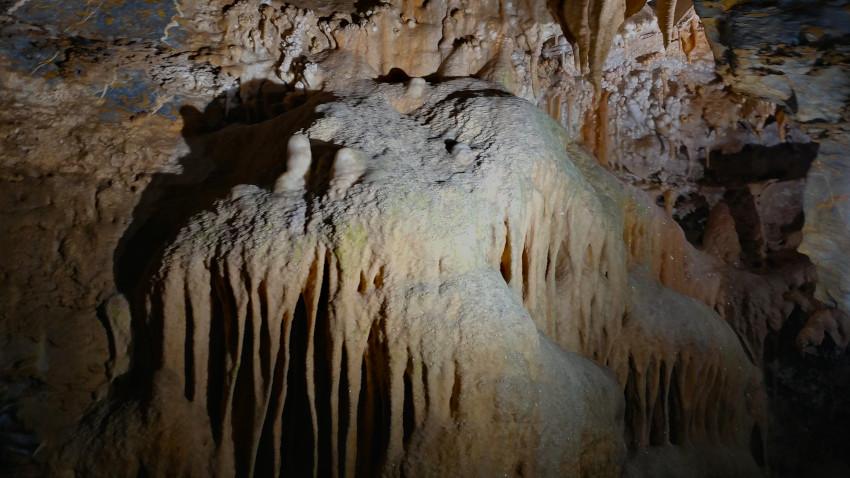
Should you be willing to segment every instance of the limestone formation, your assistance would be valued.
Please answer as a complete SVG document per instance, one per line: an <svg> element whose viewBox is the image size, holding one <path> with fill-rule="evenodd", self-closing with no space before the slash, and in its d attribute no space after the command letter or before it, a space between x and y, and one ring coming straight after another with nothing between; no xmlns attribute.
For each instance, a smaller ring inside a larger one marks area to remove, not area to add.
<svg viewBox="0 0 850 478"><path fill-rule="evenodd" d="M74 428L54 438L59 451L49 459L50 475L64 478L82 475L91 477L140 476L171 476L204 477L213 476L222 472L214 457L214 444L210 433L209 420L202 407L189 402L183 395L183 390L173 371L161 370L153 378L148 396L124 396L122 402L110 401L101 402Z"/></svg>
<svg viewBox="0 0 850 478"><path fill-rule="evenodd" d="M848 343L848 332L850 332L850 321L847 316L836 310L822 309L813 313L809 318L803 330L801 330L796 339L797 345L801 352L805 352L814 348L822 344L827 335L836 344L841 347L846 347Z"/></svg>
<svg viewBox="0 0 850 478"><path fill-rule="evenodd" d="M747 2L725 5L713 2L696 1L695 6L700 15L711 18L704 22L718 65L718 70L735 90L783 104L789 114L803 124L803 128L818 138L820 145L817 158L808 174L804 205L806 222L800 250L811 258L818 270L819 277L817 295L819 300L846 313L850 308L850 280L845 272L849 266L846 252L850 246L847 223L850 185L845 158L848 154L846 133L849 74L847 66L846 38L850 31L850 14L845 8L834 6L819 8L805 2L788 2L786 11L767 3Z"/></svg>
<svg viewBox="0 0 850 478"><path fill-rule="evenodd" d="M0 219L0 414L0 476L799 476L848 476L846 429L848 317L847 230L848 13L844 2L719 2L676 0L457 0L362 2L311 0L193 0L130 2L7 2L0 17Z"/></svg>
<svg viewBox="0 0 850 478"><path fill-rule="evenodd" d="M345 193L347 189L353 185L363 174L365 170L365 163L364 159L360 153L352 148L343 147L335 154L331 171L329 190L329 198L337 199L341 198Z"/></svg>
<svg viewBox="0 0 850 478"><path fill-rule="evenodd" d="M469 146L464 143L457 143L452 147L451 152L458 164L464 166L470 165L474 161L476 157L475 153L471 150Z"/></svg>
<svg viewBox="0 0 850 478"><path fill-rule="evenodd" d="M318 185L311 186L306 196L277 197L251 187L193 218L167 251L147 297L147 322L158 367L177 372L188 400L207 407L220 470L234 468L237 475L313 472L339 474L521 474L618 475L623 462L622 433L633 448L692 443L749 448L750 428L761 425L760 398L737 395L748 387L758 391L757 376L729 326L705 305L672 297L634 299L623 317L627 292L639 286L625 283L627 262L618 182L569 140L561 129L533 106L485 83L458 80L436 85L412 116L402 116L382 98L406 95L404 86L363 83L347 98L315 106L325 114L310 123L286 125L301 114L286 115L258 127L261 135L298 127L317 140L340 145L328 175L332 202L324 202ZM461 169L440 138L448 133L481 151L474 169ZM612 367L625 391L626 431L617 425L623 396L599 365ZM634 302L679 304L660 320ZM743 454L731 468L712 467L744 476L759 466ZM509 446L495 449L473 438L483 433ZM691 315L691 309L700 311L687 326L667 324ZM558 348L595 358L596 366ZM362 175L356 190L347 182ZM662 337L670 342L646 346ZM661 332L683 327L681 334Z"/></svg>
<svg viewBox="0 0 850 478"><path fill-rule="evenodd" d="M721 318L704 304L663 287L639 267L630 272L627 309L621 341L608 363L616 372L628 404L626 411L626 434L630 441L630 448L643 457L631 461L627 476L759 476L764 454L764 433L767 424L758 369L746 357L734 333ZM709 456L724 456L723 464L699 462ZM700 447L699 458L690 454L689 447Z"/></svg>
<svg viewBox="0 0 850 478"><path fill-rule="evenodd" d="M304 189L305 185L305 178L309 170L312 159L310 147L309 138L301 134L295 134L289 140L287 145L286 168L286 172L277 178L273 191L276 194L296 193Z"/></svg>
<svg viewBox="0 0 850 478"><path fill-rule="evenodd" d="M703 240L703 246L706 252L730 264L738 264L740 261L741 247L739 242L739 238L735 230L735 222L727 204L722 201L713 207L708 218Z"/></svg>
<svg viewBox="0 0 850 478"><path fill-rule="evenodd" d="M166 253L146 300L149 334L162 340L153 347L159 367L177 372L188 400L206 407L222 471L232 463L237 475L315 472L335 475L506 474L618 476L624 457L618 418L624 406L615 382L603 369L554 345L605 361L619 330L625 264L618 215L569 160L556 125L531 105L485 83L461 80L439 84L410 117L402 116L380 97L407 94L403 85L362 84L354 95L316 107L325 114L314 122L294 125L316 140L339 145L329 174L330 202L324 201L320 186L311 184L307 196L277 197L257 188L232 196L191 220ZM448 129L483 151L474 170L461 169L438 136ZM272 136L297 113L257 127ZM485 435L504 444L497 448L475 438ZM598 168L585 156L585 167ZM349 184L362 176L357 189Z"/></svg>

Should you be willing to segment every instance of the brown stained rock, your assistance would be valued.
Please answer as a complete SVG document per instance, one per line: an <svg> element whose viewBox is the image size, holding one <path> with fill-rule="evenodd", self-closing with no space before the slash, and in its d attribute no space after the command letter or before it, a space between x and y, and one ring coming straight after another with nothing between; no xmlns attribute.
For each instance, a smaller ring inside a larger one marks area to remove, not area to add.
<svg viewBox="0 0 850 478"><path fill-rule="evenodd" d="M803 329L799 332L796 342L798 348L801 353L805 353L810 350L822 345L827 333L835 345L842 348L846 347L850 341L850 319L840 311L835 309L822 309L812 313Z"/></svg>
<svg viewBox="0 0 850 478"><path fill-rule="evenodd" d="M201 407L186 400L179 381L173 371L163 370L158 372L151 385L149 396L145 397L103 402L83 418L72 434L68 433L58 438L59 444L53 446L56 451L50 458L47 469L52 476L71 477L82 475L93 477L138 476L167 476L208 477L233 467L215 461L214 443L209 432L208 418Z"/></svg>
<svg viewBox="0 0 850 478"><path fill-rule="evenodd" d="M805 224L799 251L809 256L818 269L817 298L832 307L837 307L846 312L850 305L846 252L850 246L847 222L849 203L844 199L850 189L845 163L848 153L846 136L849 75L847 64L846 36L850 33L850 13L841 5L814 6L805 2L788 1L782 7L754 2L737 2L730 4L696 1L695 10L703 17L707 36L712 46L720 73L733 89L751 96L784 104L786 112L803 125L803 130L812 135L819 144L818 156L808 174L804 206Z"/></svg>
<svg viewBox="0 0 850 478"><path fill-rule="evenodd" d="M805 186L805 180L788 181L770 182L760 187L754 192L756 205L761 223L761 227L765 242L765 249L769 252L780 251L789 249L794 250L799 246L800 235L794 235L793 232L798 231L802 226L803 213L801 200Z"/></svg>
<svg viewBox="0 0 850 478"><path fill-rule="evenodd" d="M735 221L726 203L720 202L712 208L711 212L708 219L703 240L703 250L729 264L736 265L740 262L741 247L738 236L735 229Z"/></svg>
<svg viewBox="0 0 850 478"><path fill-rule="evenodd" d="M847 160L847 133L837 128L828 139L822 141L818 156L808 174L804 195L803 212L805 219L799 251L810 257L818 270L818 280L816 298L831 307L839 308L846 314L850 308L850 276L846 273L850 265L850 257L847 253L850 248L850 227L847 220L850 215L850 185Z"/></svg>
<svg viewBox="0 0 850 478"><path fill-rule="evenodd" d="M5 226L0 242L4 254L0 260L0 333L4 344L0 349L0 374L11 379L38 382L39 394L20 398L12 397L20 403L20 415L28 429L46 438L78 419L85 409L105 394L111 358L109 337L96 310L115 290L113 251L132 219L133 205L151 176L169 162L169 150L178 155L179 131L172 122L152 115L123 125L85 120L98 115L98 105L80 85L66 84L61 88L50 88L45 80L28 77L13 71L3 71L0 118L5 134L0 170L0 218Z"/></svg>

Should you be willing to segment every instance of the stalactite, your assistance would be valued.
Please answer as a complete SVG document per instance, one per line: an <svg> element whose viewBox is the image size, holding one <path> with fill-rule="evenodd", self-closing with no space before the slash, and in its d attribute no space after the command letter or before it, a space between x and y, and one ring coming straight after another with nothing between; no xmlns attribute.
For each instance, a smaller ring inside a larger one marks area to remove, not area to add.
<svg viewBox="0 0 850 478"><path fill-rule="evenodd" d="M584 71L588 71L595 84L600 84L602 70L616 32L625 19L626 3L622 0L574 0L561 3L559 12L565 32L571 37L578 66Z"/></svg>
<svg viewBox="0 0 850 478"><path fill-rule="evenodd" d="M750 414L759 396L759 372L749 361L736 336L728 325L708 307L692 299L660 286L647 270L638 268L631 271L629 280L630 290L625 326L608 363L616 372L626 397L627 442L634 449L685 443L718 446L728 445L749 447L753 425L762 426L766 417Z"/></svg>
<svg viewBox="0 0 850 478"><path fill-rule="evenodd" d="M657 13L659 26L663 36L664 46L668 48L672 41L673 32L675 31L676 13L677 0L658 0Z"/></svg>
<svg viewBox="0 0 850 478"><path fill-rule="evenodd" d="M687 25L687 34L682 35L681 31L679 35L681 48L687 59L690 63L692 60L691 55L697 47L699 43L698 39L699 31L698 26L699 22L697 18L693 18Z"/></svg>
<svg viewBox="0 0 850 478"><path fill-rule="evenodd" d="M604 65L610 51L612 42L618 30L625 20L641 11L645 4L646 0L563 0L558 3L557 9L563 31L572 44L577 69L590 74L590 78L599 90ZM691 4L685 0L659 0L656 4L658 23L663 36L664 48L670 47L677 24Z"/></svg>

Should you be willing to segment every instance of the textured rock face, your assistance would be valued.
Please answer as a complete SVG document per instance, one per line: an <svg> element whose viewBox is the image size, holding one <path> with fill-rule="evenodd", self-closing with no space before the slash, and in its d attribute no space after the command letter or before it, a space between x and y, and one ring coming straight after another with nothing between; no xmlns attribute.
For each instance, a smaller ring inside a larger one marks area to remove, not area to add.
<svg viewBox="0 0 850 478"><path fill-rule="evenodd" d="M149 391L136 396L124 396L120 399L101 402L74 428L59 438L63 443L49 460L45 473L55 476L70 477L82 475L94 477L133 476L211 476L217 473L214 457L214 443L210 432L209 419L201 407L186 400L181 385L173 372L160 370L151 382Z"/></svg>
<svg viewBox="0 0 850 478"><path fill-rule="evenodd" d="M825 5L790 1L775 5L756 2L733 2L729 5L710 2L695 2L696 11L705 18L706 31L719 65L718 70L736 90L781 104L820 145L819 154L808 175L804 206L806 222L800 250L811 258L818 270L817 298L832 308L841 308L845 314L850 306L850 285L845 272L848 267L846 252L849 248L847 219L850 208L848 201L850 186L846 175L848 86L849 82L847 38L850 33L850 15L843 4Z"/></svg>
<svg viewBox="0 0 850 478"><path fill-rule="evenodd" d="M535 474L618 475L622 448L617 416L623 405L615 383L602 369L549 343L605 361L622 316L623 250L617 220L567 158L554 123L531 105L485 83L458 81L433 87L419 84L422 106L407 117L392 107L410 93L410 86L365 84L351 93L335 92L341 101L301 107L319 114L314 121L298 121L298 111L249 129L254 138L240 154L255 161L254 174L281 171L286 131L301 131L314 144L306 189L281 195L253 186L238 186L211 211L192 219L167 252L146 303L149 323L157 365L179 372L189 399L206 405L211 418L222 475L232 465L238 476L315 469L321 474ZM447 144L466 144L477 160L462 165ZM354 173L339 162L354 155L363 163ZM505 445L503 450L476 438L484 434ZM247 132L225 130L221 141Z"/></svg>
<svg viewBox="0 0 850 478"><path fill-rule="evenodd" d="M847 474L847 464L835 461L848 452L829 430L848 419L841 411L848 399L846 391L832 384L843 382L849 371L843 352L846 345L845 327L848 305L847 251L850 247L848 221L847 136L847 85L850 80L847 57L848 14L845 3L780 2L776 4L746 1L729 3L695 2L696 11L702 16L722 76L735 90L776 102L817 142L817 154L806 174L804 184L780 183L753 191L755 201L764 204L772 197L784 196L794 188L803 187L802 217L805 223L800 233L783 239L810 258L816 269L817 281L814 295L787 292L797 304L787 317L787 325L768 335L765 365L777 438L772 453L776 472L783 475L820 474ZM777 217L759 215L768 221L751 221L765 239L768 261L771 256L770 250L782 244L770 238L776 231ZM800 465L802 455L814 456L810 465ZM795 357L792 351L796 347L807 359ZM815 435L801 431L814 428L823 430Z"/></svg>
<svg viewBox="0 0 850 478"><path fill-rule="evenodd" d="M695 2L695 8L703 19L715 55L718 60L718 70L733 86L754 96L780 102L804 124L817 120L834 123L842 119L842 110L847 99L847 77L844 65L847 47L840 42L850 31L850 14L838 4L828 6L790 0L777 5L764 2L731 2L723 4L711 2Z"/></svg>
<svg viewBox="0 0 850 478"><path fill-rule="evenodd" d="M692 298L677 294L649 278L646 272L637 268L630 273L627 310L621 340L628 347L618 347L611 361L624 388L627 402L626 435L634 441L633 448L638 450L625 476L710 476L720 471L711 458L723 456L723 476L757 476L763 473L757 465L764 465L763 432L766 426L759 370L749 362L741 347L736 347L737 337L724 321L708 307Z"/></svg>
<svg viewBox="0 0 850 478"><path fill-rule="evenodd" d="M216 473L244 475L315 470L321 474L508 474L618 476L623 465L623 437L641 457L692 444L744 450L731 465L713 465L708 472L748 477L759 467L750 452L751 430L762 428L758 370L750 364L732 329L708 307L679 295L645 276L628 285L621 204L643 194L623 187L569 140L559 126L530 104L483 82L459 80L446 83L375 84L369 81L323 98L259 126L223 130L214 141L224 145L236 137L251 137L239 156L251 162L253 185L238 185L209 211L193 217L167 250L144 303L154 367L178 372L187 399L206 406L216 443ZM289 156L304 155L303 136L310 138L310 165L304 190L267 191ZM422 104L406 115L398 110L414 90ZM564 350L590 357L616 371L617 383L599 367ZM506 445L504 450L475 438L485 434ZM341 168L339 162L356 157L361 166ZM631 220L647 230L654 216ZM657 316L649 310L665 303L669 313ZM682 467L695 467L694 457L682 459ZM646 470L650 462L631 464L633 470ZM459 160L458 148L475 158ZM621 423L625 395L626 429Z"/></svg>
<svg viewBox="0 0 850 478"><path fill-rule="evenodd" d="M2 139L0 214L11 227L0 238L6 254L0 264L0 470L23 476L76 472L94 476L299 474L517 475L752 476L766 470L765 442L770 438L758 368L767 360L768 392L793 381L782 374L789 354L846 344L843 190L843 52L829 40L843 35L841 21L819 17L809 23L835 26L805 37L813 56L786 58L781 75L766 67L768 50L739 33L752 21L772 32L764 7L697 4L704 23L682 2L468 2L454 1L363 3L318 2L149 0L150 10L122 2L5 5L0 38L0 131ZM797 246L817 264L817 295L813 296L814 273ZM799 128L821 140L818 149Z"/></svg>

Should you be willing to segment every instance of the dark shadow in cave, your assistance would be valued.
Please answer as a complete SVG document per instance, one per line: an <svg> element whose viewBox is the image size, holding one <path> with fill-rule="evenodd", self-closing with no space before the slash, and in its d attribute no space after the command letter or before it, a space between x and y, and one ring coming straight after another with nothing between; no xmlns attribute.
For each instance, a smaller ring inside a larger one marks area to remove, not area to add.
<svg viewBox="0 0 850 478"><path fill-rule="evenodd" d="M835 344L830 335L826 333L823 343L803 353L799 351L796 341L810 314L797 306L779 331L771 331L766 335L764 361L765 387L769 398L768 407L774 419L766 432L770 443L767 460L771 464L773 476L793 477L806 476L847 476L850 469L850 442L846 438L846 431L850 425L850 410L847 406L850 401L850 351Z"/></svg>
<svg viewBox="0 0 850 478"><path fill-rule="evenodd" d="M190 106L181 107L180 113L184 123L182 134L190 150L180 161L176 172L155 173L133 211L132 221L113 252L113 273L118 290L126 296L131 306L134 346L130 377L121 382L145 384L157 368L155 358L161 332L155 323L144 323L144 294L165 247L170 244L193 216L212 207L217 200L226 198L233 187L240 184L250 184L269 189L285 168L287 139L295 132L292 121L274 121L283 113L300 117L306 121L318 115L315 108L336 98L330 93L287 93L277 85L268 86L264 80L244 84L239 90L220 95L202 111ZM260 145L263 154L246 154L254 139L260 136L277 140Z"/></svg>
<svg viewBox="0 0 850 478"><path fill-rule="evenodd" d="M765 146L757 144L747 144L739 152L724 154L716 150L708 153L708 159L704 164L704 175L699 181L700 187L723 188L724 200L730 205L743 250L742 260L749 266L759 270L764 262L772 259L763 256L762 246L764 242L758 215L749 185L764 181L789 181L805 178L812 163L817 156L819 144L815 142L803 143L786 142L772 146ZM677 198L675 205L682 210L682 214L675 213L673 217L683 230L689 242L698 247L702 246L703 236L710 212L709 203L704 195L698 192ZM795 220L793 226L785 227L782 232L786 234L802 229L802 216L799 221ZM792 254L791 260L797 260L796 256ZM660 199L663 206L664 200Z"/></svg>
<svg viewBox="0 0 850 478"><path fill-rule="evenodd" d="M408 81L412 78L402 69L397 67L393 67L387 74L378 76L375 80L380 83L403 83Z"/></svg>
<svg viewBox="0 0 850 478"><path fill-rule="evenodd" d="M766 146L755 144L747 144L738 152L726 154L716 151L711 152L710 158L705 167L705 175L701 183L708 185L722 185L727 187L771 179L786 180L804 178L817 155L819 144L815 142L801 143L786 142L773 146Z"/></svg>

